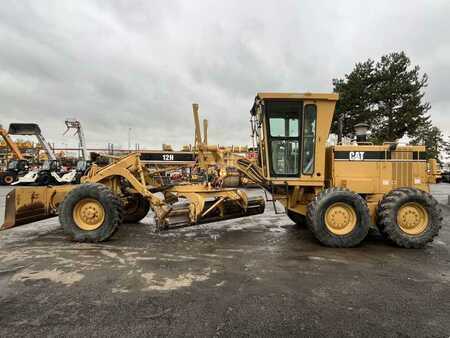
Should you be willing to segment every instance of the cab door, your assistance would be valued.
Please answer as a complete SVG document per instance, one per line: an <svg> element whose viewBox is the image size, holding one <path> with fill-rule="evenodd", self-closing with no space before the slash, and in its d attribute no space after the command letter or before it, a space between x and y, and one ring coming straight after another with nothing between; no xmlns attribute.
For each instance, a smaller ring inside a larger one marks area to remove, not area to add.
<svg viewBox="0 0 450 338"><path fill-rule="evenodd" d="M269 101L265 103L265 113L266 117L268 140L268 148L270 176L275 177L300 177L301 151L301 126L303 101Z"/></svg>

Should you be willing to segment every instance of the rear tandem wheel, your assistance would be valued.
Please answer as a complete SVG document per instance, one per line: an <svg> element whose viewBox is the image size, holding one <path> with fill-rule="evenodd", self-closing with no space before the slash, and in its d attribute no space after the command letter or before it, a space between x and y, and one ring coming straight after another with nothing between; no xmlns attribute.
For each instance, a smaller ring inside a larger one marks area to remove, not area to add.
<svg viewBox="0 0 450 338"><path fill-rule="evenodd" d="M437 201L428 192L413 188L400 188L394 190L387 194L379 204L377 212L377 221L380 231L391 241L400 247L411 248L420 248L432 241L435 236L437 236L442 225L442 219L441 210Z"/></svg>
<svg viewBox="0 0 450 338"><path fill-rule="evenodd" d="M366 202L361 196L346 189L337 187L328 189L321 191L308 206L307 220L309 228L317 239L324 245L332 247L353 247L361 243L368 234L370 223L370 215Z"/></svg>

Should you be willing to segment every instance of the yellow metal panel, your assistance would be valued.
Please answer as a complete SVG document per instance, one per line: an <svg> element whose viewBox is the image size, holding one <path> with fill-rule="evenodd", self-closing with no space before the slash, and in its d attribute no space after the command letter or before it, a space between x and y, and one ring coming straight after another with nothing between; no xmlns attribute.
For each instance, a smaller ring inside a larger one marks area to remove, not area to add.
<svg viewBox="0 0 450 338"><path fill-rule="evenodd" d="M65 197L75 186L73 185L63 185L61 186L27 187L18 187L7 194L6 198L5 219L4 224L0 226L0 230L6 229L17 225L24 224L56 216L58 207Z"/></svg>
<svg viewBox="0 0 450 338"><path fill-rule="evenodd" d="M325 100L336 101L339 99L339 95L336 93L288 93L266 92L261 92L256 95L261 99L282 99L311 100Z"/></svg>
<svg viewBox="0 0 450 338"><path fill-rule="evenodd" d="M333 186L344 187L356 192L366 194L379 192L379 169L380 165L379 162L366 162L360 161L356 162L350 161L334 161L334 171Z"/></svg>

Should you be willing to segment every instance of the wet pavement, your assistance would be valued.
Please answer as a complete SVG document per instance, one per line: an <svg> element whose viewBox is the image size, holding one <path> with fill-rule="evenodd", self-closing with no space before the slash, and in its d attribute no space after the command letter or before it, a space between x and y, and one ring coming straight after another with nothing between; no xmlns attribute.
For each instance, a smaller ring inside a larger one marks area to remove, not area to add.
<svg viewBox="0 0 450 338"><path fill-rule="evenodd" d="M151 214L140 224L122 226L110 241L103 244L83 244L67 241L55 218L0 232L0 336L36 336L40 335L63 336L245 336L425 336L450 337L450 208L444 207L445 216L444 226L439 237L423 250L402 249L392 246L373 233L360 247L349 249L335 249L322 247L306 229L296 227L285 215L276 215L269 202L265 214L245 218L154 233ZM450 185L440 185L432 188L443 202L450 191ZM7 188L1 188L0 196L5 194Z"/></svg>

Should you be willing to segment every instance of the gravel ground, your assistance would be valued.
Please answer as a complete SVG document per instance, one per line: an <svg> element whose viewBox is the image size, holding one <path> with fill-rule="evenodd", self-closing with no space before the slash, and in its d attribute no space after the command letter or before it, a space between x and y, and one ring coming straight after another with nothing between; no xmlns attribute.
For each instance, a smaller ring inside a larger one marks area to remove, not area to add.
<svg viewBox="0 0 450 338"><path fill-rule="evenodd" d="M102 244L80 244L67 241L55 218L0 232L0 337L21 336L206 336L420 336L450 337L450 208L444 207L445 221L440 236L423 250L401 249L390 245L376 235L372 235L359 247L351 249L336 249L321 247L306 229L298 228L284 215L276 215L269 202L264 215L154 233L150 215L140 224L122 226L110 242ZM450 184L433 186L433 193L442 202L446 202ZM0 198L6 194L8 188L0 188Z"/></svg>

